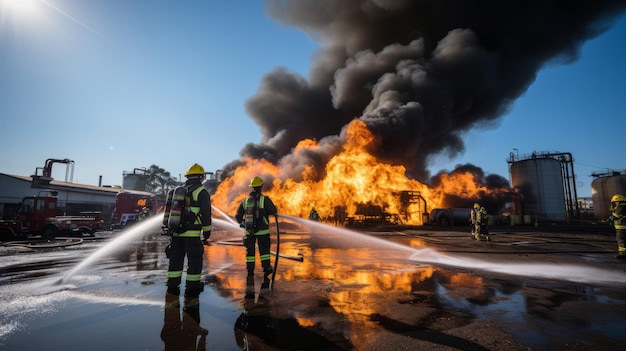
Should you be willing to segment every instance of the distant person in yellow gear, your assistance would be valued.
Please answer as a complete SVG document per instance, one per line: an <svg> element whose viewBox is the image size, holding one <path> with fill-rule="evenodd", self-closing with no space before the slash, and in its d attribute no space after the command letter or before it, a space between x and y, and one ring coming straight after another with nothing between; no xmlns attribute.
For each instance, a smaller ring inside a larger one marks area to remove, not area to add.
<svg viewBox="0 0 626 351"><path fill-rule="evenodd" d="M626 259L626 197L620 194L615 194L611 199L611 204L610 208L611 212L611 216L606 221L611 225L613 225L616 231L616 239L618 248L618 252L616 258L622 259Z"/></svg>
<svg viewBox="0 0 626 351"><path fill-rule="evenodd" d="M140 221L145 219L149 217L151 213L150 214L150 210L146 207L143 207L141 211L138 216L138 220Z"/></svg>
<svg viewBox="0 0 626 351"><path fill-rule="evenodd" d="M488 214L485 208L481 206L477 213L477 217L476 219L477 223L475 236L476 240L483 240L490 241L490 238L488 228Z"/></svg>
<svg viewBox="0 0 626 351"><path fill-rule="evenodd" d="M469 222L470 220L471 233L471 237L474 239L476 237L478 226L478 220L480 207L481 207L479 203L475 203L473 206L472 210L470 212L470 217Z"/></svg>
<svg viewBox="0 0 626 351"><path fill-rule="evenodd" d="M309 214L309 218L307 219L314 221L319 221L320 218L318 213L315 208L316 207L312 207L310 212Z"/></svg>
<svg viewBox="0 0 626 351"><path fill-rule="evenodd" d="M255 249L255 245L258 241L260 260L264 274L266 278L274 271L270 263L270 245L269 216L277 216L277 208L270 198L262 194L261 190L264 184L263 180L256 175L251 181L249 185L252 189L248 197L240 203L235 216L237 221L244 229L244 245L246 249L246 267L248 276L253 276L254 274L256 256Z"/></svg>

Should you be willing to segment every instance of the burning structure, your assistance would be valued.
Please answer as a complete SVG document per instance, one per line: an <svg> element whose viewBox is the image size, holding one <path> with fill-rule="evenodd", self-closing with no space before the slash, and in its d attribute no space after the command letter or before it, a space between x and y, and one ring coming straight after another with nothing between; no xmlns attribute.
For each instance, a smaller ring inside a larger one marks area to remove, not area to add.
<svg viewBox="0 0 626 351"><path fill-rule="evenodd" d="M406 214L406 223L422 224L424 207L419 201L407 204L394 194L405 191L419 192L429 207L469 207L478 200L492 213L511 193L508 181L499 175L486 175L479 168L469 164L432 176L428 170L429 160L438 155L453 157L464 151L463 134L470 129L495 125L513 101L526 91L540 69L549 63L574 61L581 43L602 33L626 6L625 1L532 1L514 2L447 0L433 2L417 0L303 1L267 0L268 13L282 23L302 29L322 45L307 79L280 67L264 76L257 94L246 101L247 112L261 128L264 137L259 144L249 143L240 152L242 158L224 166L223 180L213 198L214 204L230 213L248 191L248 182L255 175L261 176L266 182L266 192L278 206L281 213L305 217L313 205L323 217L332 217L338 208L345 208L346 216L354 216L359 205L378 206L388 213Z"/></svg>

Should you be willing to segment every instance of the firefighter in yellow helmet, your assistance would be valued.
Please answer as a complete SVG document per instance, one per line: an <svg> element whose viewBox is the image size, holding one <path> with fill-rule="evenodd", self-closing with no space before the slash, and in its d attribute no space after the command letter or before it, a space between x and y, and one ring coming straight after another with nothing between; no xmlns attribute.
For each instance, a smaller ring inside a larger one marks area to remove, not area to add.
<svg viewBox="0 0 626 351"><path fill-rule="evenodd" d="M262 194L261 190L264 184L263 180L256 175L250 182L249 187L252 189L248 197L243 200L239 205L235 217L237 221L244 229L244 245L246 248L246 267L248 276L253 276L255 267L256 256L255 251L255 245L258 241L260 259L265 279L274 271L270 262L270 245L269 216L277 216L277 208L270 198Z"/></svg>
<svg viewBox="0 0 626 351"><path fill-rule="evenodd" d="M477 231L475 236L476 240L483 240L490 241L490 238L488 228L488 214L485 208L481 206L477 213Z"/></svg>
<svg viewBox="0 0 626 351"><path fill-rule="evenodd" d="M189 224L184 232L172 236L169 251L169 264L167 276L167 292L176 295L180 293L179 286L182 279L184 260L187 256L187 266L185 292L185 297L197 297L204 287L201 281L201 275L203 263L204 245L208 245L208 240L210 236L212 227L210 194L202 185L205 175L203 167L196 163L184 174L187 179L185 185L187 196L185 201L189 201L189 209L194 216L192 219L193 223Z"/></svg>
<svg viewBox="0 0 626 351"><path fill-rule="evenodd" d="M618 248L618 252L615 258L626 259L626 196L619 194L614 194L611 199L611 207L610 205L611 214L607 221L609 224L613 225L616 231L616 239Z"/></svg>

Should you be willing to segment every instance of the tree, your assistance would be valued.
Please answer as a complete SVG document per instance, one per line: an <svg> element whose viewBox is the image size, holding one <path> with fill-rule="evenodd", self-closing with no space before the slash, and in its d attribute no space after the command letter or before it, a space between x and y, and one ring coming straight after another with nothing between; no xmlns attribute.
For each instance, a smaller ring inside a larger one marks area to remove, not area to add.
<svg viewBox="0 0 626 351"><path fill-rule="evenodd" d="M146 170L145 175L145 191L151 192L155 194L164 198L166 197L169 190L174 188L180 185L176 178L171 176L170 172L166 171L158 166L153 164Z"/></svg>

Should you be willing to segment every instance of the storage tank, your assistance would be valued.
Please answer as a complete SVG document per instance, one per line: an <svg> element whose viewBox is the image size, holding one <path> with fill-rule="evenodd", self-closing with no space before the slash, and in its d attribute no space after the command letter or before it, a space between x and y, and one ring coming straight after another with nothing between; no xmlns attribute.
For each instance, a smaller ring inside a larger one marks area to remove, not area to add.
<svg viewBox="0 0 626 351"><path fill-rule="evenodd" d="M547 157L533 157L510 163L511 186L520 188L523 194L524 214L531 216L533 220L563 222L567 220L567 215L565 202L564 183L561 167L561 162L555 158Z"/></svg>
<svg viewBox="0 0 626 351"><path fill-rule="evenodd" d="M612 196L619 193L626 196L626 174L620 174L618 171L609 176L602 176L593 180L591 184L592 199L594 212L594 218L602 220L608 218L610 215L610 200Z"/></svg>

